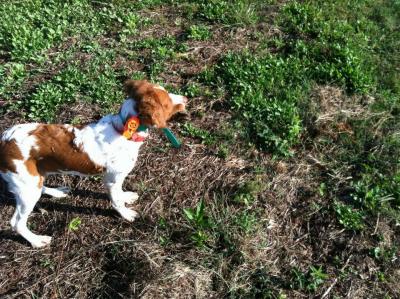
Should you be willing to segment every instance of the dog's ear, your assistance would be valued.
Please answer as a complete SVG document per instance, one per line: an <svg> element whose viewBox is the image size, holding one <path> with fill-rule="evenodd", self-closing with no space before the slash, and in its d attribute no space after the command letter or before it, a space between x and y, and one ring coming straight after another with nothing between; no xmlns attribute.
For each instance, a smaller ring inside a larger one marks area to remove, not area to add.
<svg viewBox="0 0 400 299"><path fill-rule="evenodd" d="M136 101L140 101L141 100L141 96L139 96L140 92L140 89L142 89L148 84L147 81L143 80L126 80L124 84L124 89L127 95L132 98L136 100ZM144 92L142 91L141 91L142 93Z"/></svg>
<svg viewBox="0 0 400 299"><path fill-rule="evenodd" d="M188 102L188 99L184 96L169 93L169 98L170 96L173 106L173 108L172 115L179 112L183 112L186 110L186 106Z"/></svg>
<svg viewBox="0 0 400 299"><path fill-rule="evenodd" d="M173 115L179 112L185 112L186 110L185 104L177 104L179 105L175 105L173 108L172 115Z"/></svg>

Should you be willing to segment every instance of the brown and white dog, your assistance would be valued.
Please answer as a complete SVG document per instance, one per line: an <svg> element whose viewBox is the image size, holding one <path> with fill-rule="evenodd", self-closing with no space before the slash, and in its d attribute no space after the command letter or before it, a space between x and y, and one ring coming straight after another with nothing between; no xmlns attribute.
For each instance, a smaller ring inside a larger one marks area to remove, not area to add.
<svg viewBox="0 0 400 299"><path fill-rule="evenodd" d="M83 175L104 174L104 182L109 194L113 206L123 218L132 222L138 214L124 205L135 201L138 197L137 193L122 191L122 185L125 178L133 168L136 162L140 146L148 135L148 131L138 132L141 138L127 140L121 133L124 129L125 122L131 117L137 116L141 124L148 127L163 128L167 126L167 121L177 112L184 111L187 100L185 97L168 93L163 87L144 81L138 81L128 80L125 84L125 89L129 97L122 105L118 114L105 116L95 123L82 127L75 127L71 125L44 124L34 123L17 125L5 131L0 140L0 174L7 183L10 190L16 197L16 210L10 222L13 229L30 242L33 247L42 247L48 245L51 241L51 237L33 234L27 227L27 220L35 205L43 193L58 198L67 196L69 188L50 188L43 185L46 175L57 173Z"/></svg>

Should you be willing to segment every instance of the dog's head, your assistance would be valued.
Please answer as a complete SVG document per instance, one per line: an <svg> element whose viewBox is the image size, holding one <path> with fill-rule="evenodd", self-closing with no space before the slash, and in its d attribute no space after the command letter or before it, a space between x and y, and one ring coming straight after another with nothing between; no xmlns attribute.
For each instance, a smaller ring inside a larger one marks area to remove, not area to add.
<svg viewBox="0 0 400 299"><path fill-rule="evenodd" d="M129 80L125 82L125 90L127 94L135 100L137 109L141 123L150 127L163 128L167 128L167 121L176 113L184 111L186 106L187 101L186 97L169 93L162 87L158 85L152 84L144 80Z"/></svg>

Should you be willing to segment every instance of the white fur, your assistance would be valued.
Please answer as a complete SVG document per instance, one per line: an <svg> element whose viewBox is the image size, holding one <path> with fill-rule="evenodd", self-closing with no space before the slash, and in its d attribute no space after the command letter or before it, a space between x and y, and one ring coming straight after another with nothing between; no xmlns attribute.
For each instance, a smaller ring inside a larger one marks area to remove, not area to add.
<svg viewBox="0 0 400 299"><path fill-rule="evenodd" d="M36 129L39 125L36 123L32 123L30 124L23 124L12 127L4 132L1 139L4 141L9 141L13 139L16 141L16 144L20 150L24 159L27 159L29 156L32 148L36 147L36 142L35 137L28 134Z"/></svg>
<svg viewBox="0 0 400 299"><path fill-rule="evenodd" d="M91 124L81 129L66 125L67 130L75 135L74 144L85 151L93 162L105 169L104 182L107 189L113 206L125 220L132 221L138 216L137 212L128 208L125 204L130 204L139 198L136 192L123 192L122 187L123 181L135 165L142 142L136 142L128 140L124 137L115 128L123 128L123 122L132 115L137 115L136 104L133 99L127 99L121 107L119 114L106 116L96 123ZM29 134L39 126L35 123L15 126L4 132L1 140L9 141L14 139L23 156L23 160L14 160L17 173L11 172L0 173L9 186L10 191L14 193L16 198L16 209L11 221L11 226L15 230L35 247L42 247L51 243L51 237L36 235L27 228L27 219L42 194L46 194L59 198L67 196L69 190L65 188L56 188L40 187L39 176L32 176L24 164L29 157L30 150L38 146L34 135ZM174 103L184 103L184 96L170 95ZM60 171L60 173L82 174L72 171ZM148 132L139 132L143 136L147 136Z"/></svg>
<svg viewBox="0 0 400 299"><path fill-rule="evenodd" d="M154 88L157 89L165 91L167 90L163 87L159 85L155 85Z"/></svg>
<svg viewBox="0 0 400 299"><path fill-rule="evenodd" d="M169 94L170 98L172 99L173 105L185 104L186 99L187 98L183 96L170 93Z"/></svg>
<svg viewBox="0 0 400 299"><path fill-rule="evenodd" d="M42 194L46 194L51 196L55 198L62 198L67 197L69 192L70 192L70 189L67 187L52 188L43 186L42 190Z"/></svg>

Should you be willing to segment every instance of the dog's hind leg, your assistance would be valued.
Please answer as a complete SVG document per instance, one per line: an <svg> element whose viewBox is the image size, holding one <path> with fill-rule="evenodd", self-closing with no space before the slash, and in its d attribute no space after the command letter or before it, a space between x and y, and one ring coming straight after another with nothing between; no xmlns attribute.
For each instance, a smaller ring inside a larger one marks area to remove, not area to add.
<svg viewBox="0 0 400 299"><path fill-rule="evenodd" d="M26 186L21 190L20 190L19 194L15 194L16 200L16 209L14 214L11 220L11 224L14 230L18 233L29 242L31 243L32 247L39 248L48 245L51 241L51 237L47 236L37 235L33 233L28 229L27 224L27 220L35 205L39 199L41 195L41 189L36 186Z"/></svg>
<svg viewBox="0 0 400 299"><path fill-rule="evenodd" d="M70 192L70 188L66 187L64 187L52 188L43 186L42 193L45 194L49 195L55 198L62 198L67 197L69 192Z"/></svg>
<svg viewBox="0 0 400 299"><path fill-rule="evenodd" d="M36 171L36 167L33 163L21 162L17 164L17 172L8 175L6 179L9 185L11 193L14 193L16 201L16 208L13 216L10 222L13 229L29 242L30 242L33 247L38 248L48 245L51 241L51 237L47 236L36 235L28 229L27 224L28 217L33 210L42 193L43 181L43 177Z"/></svg>

